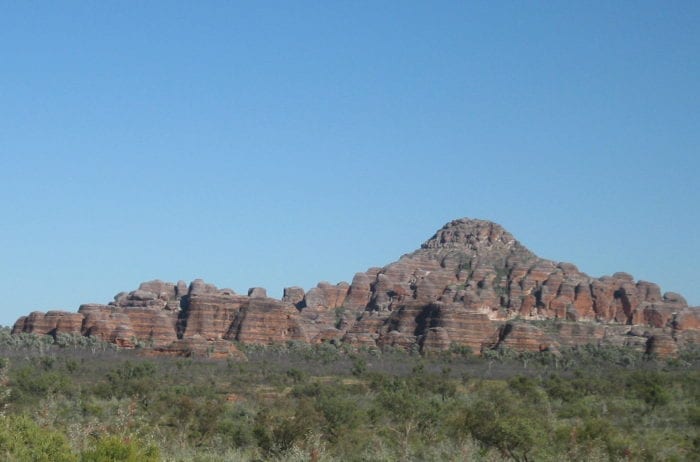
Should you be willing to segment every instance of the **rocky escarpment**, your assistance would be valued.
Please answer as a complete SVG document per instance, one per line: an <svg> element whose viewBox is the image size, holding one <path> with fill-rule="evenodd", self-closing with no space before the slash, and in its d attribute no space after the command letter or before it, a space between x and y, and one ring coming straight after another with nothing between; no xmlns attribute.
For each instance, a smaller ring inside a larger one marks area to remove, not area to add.
<svg viewBox="0 0 700 462"><path fill-rule="evenodd" d="M628 346L668 356L688 344L700 342L700 307L689 307L681 294L665 293L654 283L636 280L625 272L593 279L572 265L539 258L499 225L483 220L461 219L446 224L419 249L382 268L373 268L355 275L350 283L321 283L307 291L299 287L287 287L281 300L268 297L264 288L251 288L245 296L196 280L191 283L143 282L136 291L118 293L110 304L84 304L74 313L60 311L34 312L17 320L12 331L54 335L65 333L93 336L125 347L146 346L160 352L175 353L206 344L218 352L227 352L226 342L263 343L294 341L311 342L341 341L357 345L415 348L425 351L445 350L454 346L467 346L477 352L500 346L521 350L554 350L561 347L590 343Z"/></svg>

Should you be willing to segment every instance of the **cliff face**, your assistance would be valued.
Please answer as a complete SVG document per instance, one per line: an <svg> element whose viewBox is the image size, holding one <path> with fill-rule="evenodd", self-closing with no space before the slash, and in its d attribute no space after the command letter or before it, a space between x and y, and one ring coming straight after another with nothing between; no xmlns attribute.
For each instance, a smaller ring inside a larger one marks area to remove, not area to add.
<svg viewBox="0 0 700 462"><path fill-rule="evenodd" d="M246 296L196 280L191 283L143 282L136 291L118 294L108 305L83 304L76 313L56 311L30 313L16 322L12 331L45 334L69 333L94 336L127 348L138 344L153 347L154 351L177 352L182 345L201 345L205 341L222 351L222 342L235 341L264 344L292 340L307 342L342 341L357 345L419 348L425 351L448 349L452 346L468 346L477 352L500 345L519 350L547 350L587 343L623 345L667 355L689 343L700 342L700 307L688 307L683 297L674 293L663 293L655 283L635 280L624 272L593 279L571 264L549 261L536 256L499 225L483 220L459 219L445 225L419 249L382 268L373 268L355 275L351 284L322 282L307 292L297 286L285 289L282 300L270 299L263 288L252 288Z"/></svg>

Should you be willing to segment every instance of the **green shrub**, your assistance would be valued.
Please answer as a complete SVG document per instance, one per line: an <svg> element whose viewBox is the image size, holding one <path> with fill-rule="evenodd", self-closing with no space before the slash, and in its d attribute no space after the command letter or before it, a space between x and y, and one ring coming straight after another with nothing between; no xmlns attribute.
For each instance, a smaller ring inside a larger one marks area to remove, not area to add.
<svg viewBox="0 0 700 462"><path fill-rule="evenodd" d="M62 372L45 370L28 365L15 371L10 376L10 383L13 393L13 399L18 400L27 397L42 397L48 394L54 394L59 393L68 394L71 390L71 381L69 377Z"/></svg>
<svg viewBox="0 0 700 462"><path fill-rule="evenodd" d="M107 436L98 439L95 443L93 448L83 452L80 459L81 462L158 462L160 457L159 449L153 445L149 445L135 439L123 438L116 436Z"/></svg>
<svg viewBox="0 0 700 462"><path fill-rule="evenodd" d="M627 386L634 396L642 400L653 410L658 406L666 405L670 400L670 395L668 389L668 385L665 381L663 376L659 373L654 371L639 371L630 375L627 381Z"/></svg>
<svg viewBox="0 0 700 462"><path fill-rule="evenodd" d="M77 460L71 449L65 436L58 432L40 427L27 416L21 415L17 416L0 416L0 456L3 460L21 462L73 462Z"/></svg>
<svg viewBox="0 0 700 462"><path fill-rule="evenodd" d="M96 391L103 397L115 397L119 398L137 396L148 396L158 389L158 385L155 379L156 369L155 365L150 362L143 362L133 363L130 361L125 361L122 365L106 374L106 384L103 383Z"/></svg>
<svg viewBox="0 0 700 462"><path fill-rule="evenodd" d="M515 380L508 389L501 384L483 384L475 398L467 407L464 414L464 427L477 441L487 448L494 448L516 461L537 460L537 457L532 458L532 454L550 447L551 419L547 412L546 395L532 389L534 385L527 380ZM525 390L524 397L512 392L512 388ZM533 400L532 395L538 395L538 399Z"/></svg>

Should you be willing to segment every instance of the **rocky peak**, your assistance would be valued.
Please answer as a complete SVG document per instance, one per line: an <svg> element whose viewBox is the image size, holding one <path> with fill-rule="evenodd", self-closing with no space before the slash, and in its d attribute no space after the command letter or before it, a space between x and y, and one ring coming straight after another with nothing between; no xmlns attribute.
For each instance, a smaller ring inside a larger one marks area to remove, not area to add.
<svg viewBox="0 0 700 462"><path fill-rule="evenodd" d="M495 223L489 221L465 218L461 218L450 222L445 225L432 236L429 240L422 244L421 248L426 249L435 249L440 248L457 249L475 251L489 247L514 247L520 245L511 234L506 231L503 227Z"/></svg>
<svg viewBox="0 0 700 462"><path fill-rule="evenodd" d="M471 259L474 267L478 263L490 266L503 266L508 258L520 261L535 258L534 254L519 242L499 224L490 221L466 218L461 218L447 223L429 239L421 245L421 249L414 253L414 255L442 258L446 255L457 255L462 260L466 258Z"/></svg>

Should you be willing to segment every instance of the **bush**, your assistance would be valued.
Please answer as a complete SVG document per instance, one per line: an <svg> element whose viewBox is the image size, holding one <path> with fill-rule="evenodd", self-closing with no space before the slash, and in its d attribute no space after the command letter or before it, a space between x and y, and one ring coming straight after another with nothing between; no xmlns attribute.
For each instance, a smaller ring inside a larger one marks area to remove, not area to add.
<svg viewBox="0 0 700 462"><path fill-rule="evenodd" d="M530 380L515 380L508 389L500 385L485 385L477 393L476 399L466 407L464 418L465 429L484 447L497 449L515 461L530 461L533 453L550 447L549 436L551 432L551 419L546 410L546 395L535 390ZM513 388L524 393L521 397L511 391Z"/></svg>
<svg viewBox="0 0 700 462"><path fill-rule="evenodd" d="M13 399L17 400L27 396L32 397L42 397L51 394L61 393L68 394L71 389L71 383L70 378L63 373L55 371L47 371L30 366L25 366L15 371L10 378L10 382L13 393Z"/></svg>
<svg viewBox="0 0 700 462"><path fill-rule="evenodd" d="M670 401L670 395L667 388L668 384L664 383L662 375L657 372L651 371L641 371L630 375L627 381L627 386L633 394L633 395L642 400L653 410L658 406L662 406L666 404Z"/></svg>
<svg viewBox="0 0 700 462"><path fill-rule="evenodd" d="M159 449L155 446L145 444L137 440L115 436L106 436L98 439L93 448L82 453L80 460L82 462L158 462L160 457Z"/></svg>
<svg viewBox="0 0 700 462"><path fill-rule="evenodd" d="M154 364L150 362L145 362L133 363L127 360L119 367L113 370L106 375L107 383L98 388L98 393L105 397L115 397L119 398L137 396L147 396L154 392L158 387L155 378L156 369Z"/></svg>
<svg viewBox="0 0 700 462"><path fill-rule="evenodd" d="M4 460L20 462L73 462L78 459L72 452L66 438L63 434L47 429L42 428L32 421L28 416L0 416L0 457Z"/></svg>

